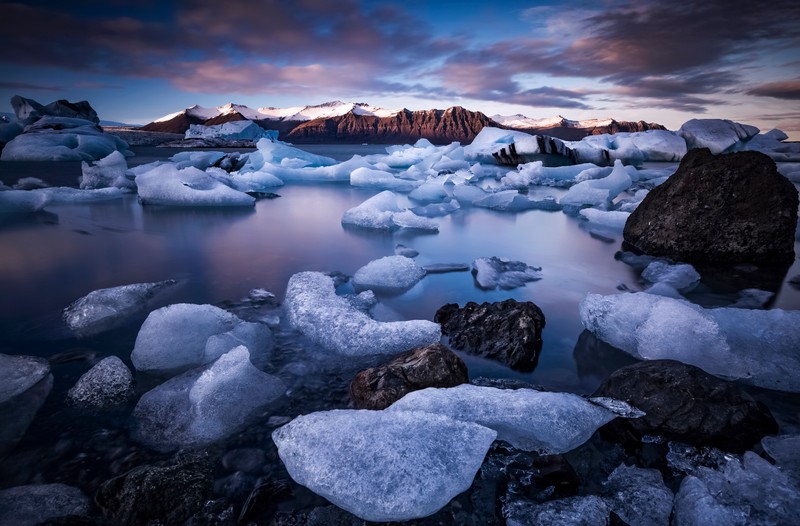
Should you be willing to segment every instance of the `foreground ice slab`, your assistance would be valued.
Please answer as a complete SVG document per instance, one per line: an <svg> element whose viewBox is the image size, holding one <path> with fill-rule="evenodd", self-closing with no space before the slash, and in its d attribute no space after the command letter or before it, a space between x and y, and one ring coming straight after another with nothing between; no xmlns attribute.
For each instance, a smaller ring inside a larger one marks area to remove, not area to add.
<svg viewBox="0 0 800 526"><path fill-rule="evenodd" d="M137 175L135 179L140 199L143 204L198 207L213 206L254 206L255 198L236 190L218 181L203 171L193 167L188 167L180 170L172 163L160 165L146 172Z"/></svg>
<svg viewBox="0 0 800 526"><path fill-rule="evenodd" d="M169 380L143 395L136 406L133 413L137 426L135 432L136 439L160 451L168 451L183 446L195 446L209 444L237 432L248 422L251 416L284 394L287 386L278 378L261 372L252 365L247 347L239 346L223 355L213 363L201 369L195 369Z"/></svg>
<svg viewBox="0 0 800 526"><path fill-rule="evenodd" d="M600 339L640 359L673 359L699 367L707 372L724 378L739 379L751 384L772 389L795 392L800 391L800 355L796 354L800 346L800 311L768 310L753 310L733 308L705 309L686 301L644 293L609 295L588 294L580 305L582 325Z"/></svg>
<svg viewBox="0 0 800 526"><path fill-rule="evenodd" d="M479 287L485 289L494 289L498 287L505 289L512 289L522 286L528 282L541 279L541 268L530 266L520 261L512 261L506 258L493 257L478 258L472 262L472 272Z"/></svg>
<svg viewBox="0 0 800 526"><path fill-rule="evenodd" d="M567 452L584 443L601 426L623 414L632 417L642 416L641 412L623 402L609 399L602 399L595 403L570 393L541 392L530 389L507 390L466 384L450 388L429 388L409 393L385 411L416 411L444 415L457 420L477 423L497 431L497 439L506 441L516 448L548 455Z"/></svg>
<svg viewBox="0 0 800 526"><path fill-rule="evenodd" d="M63 316L66 323L77 336L82 337L94 335L111 329L123 323L131 316L147 309L148 302L165 289L176 284L176 280L167 280L159 282L134 284L96 290L77 300L64 309Z"/></svg>
<svg viewBox="0 0 800 526"><path fill-rule="evenodd" d="M388 256L370 262L357 270L353 277L353 282L357 290L369 289L380 292L399 293L408 290L421 280L426 274L425 270L409 258L399 255Z"/></svg>
<svg viewBox="0 0 800 526"><path fill-rule="evenodd" d="M67 392L67 399L76 406L91 408L99 408L124 403L133 393L133 377L126 365L117 356L109 356L99 362L82 376L74 386Z"/></svg>
<svg viewBox="0 0 800 526"><path fill-rule="evenodd" d="M263 363L272 347L272 333L266 325L243 321L235 315L212 305L174 304L151 312L138 332L131 359L136 370L165 374L209 363L238 345L247 346L256 365Z"/></svg>
<svg viewBox="0 0 800 526"><path fill-rule="evenodd" d="M495 432L477 424L456 421L443 416L404 411L334 410L301 416L272 433L279 455L294 480L362 519L373 521L401 521L431 515L447 504L452 498L469 488L495 436Z"/></svg>
<svg viewBox="0 0 800 526"><path fill-rule="evenodd" d="M0 490L0 526L35 526L51 520L72 516L82 517L89 514L90 504L89 499L77 488L59 483L55 484L27 485Z"/></svg>
<svg viewBox="0 0 800 526"><path fill-rule="evenodd" d="M396 354L417 347L425 346L439 341L441 336L439 325L430 321L416 320L397 322L378 322L353 306L346 298L336 295L333 279L319 272L302 272L292 276L288 284L285 303L289 321L293 327L303 333L317 344L336 353L352 356L384 354Z"/></svg>
<svg viewBox="0 0 800 526"><path fill-rule="evenodd" d="M604 500L594 495L571 497L539 503L534 501L510 501L503 505L502 512L508 526L608 526L610 510Z"/></svg>

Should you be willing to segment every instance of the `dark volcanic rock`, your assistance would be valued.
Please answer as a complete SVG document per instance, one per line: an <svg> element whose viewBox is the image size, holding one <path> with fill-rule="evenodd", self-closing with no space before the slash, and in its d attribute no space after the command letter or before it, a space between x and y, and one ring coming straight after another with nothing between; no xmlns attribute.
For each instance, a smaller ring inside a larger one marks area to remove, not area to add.
<svg viewBox="0 0 800 526"><path fill-rule="evenodd" d="M764 154L756 152L741 152L714 157L707 149L692 149L683 159L677 172L664 183L652 190L628 219L624 229L624 240L627 245L643 253L694 263L787 265L793 262L798 203L798 194L792 183L778 172L774 162Z"/></svg>
<svg viewBox="0 0 800 526"><path fill-rule="evenodd" d="M616 419L602 428L603 434L631 447L637 447L643 435L654 435L698 446L711 446L728 451L742 452L766 435L777 433L778 425L768 409L734 384L716 378L693 366L670 360L652 360L624 367L607 378L593 396L611 397L625 401L647 413L645 417L634 419Z"/></svg>
<svg viewBox="0 0 800 526"><path fill-rule="evenodd" d="M202 508L211 494L213 482L211 467L206 454L179 454L172 463L164 465L147 465L138 467L120 476L104 482L97 491L95 501L110 521L119 525L135 525L155 523L164 524L182 524Z"/></svg>
<svg viewBox="0 0 800 526"><path fill-rule="evenodd" d="M358 409L369 409L378 410L386 408L409 392L430 387L452 387L468 382L467 367L461 359L442 344L437 343L425 347L421 347L401 354L386 364L359 372L352 381L350 387L351 398Z"/></svg>
<svg viewBox="0 0 800 526"><path fill-rule="evenodd" d="M511 299L500 302L479 304L469 301L462 309L456 304L448 304L440 308L434 316L434 320L442 325L442 332L449 337L452 345L469 353L500 361L517 370L524 371L532 371L536 366L542 346L541 332L545 325L545 318L538 306L531 302L520 302Z"/></svg>

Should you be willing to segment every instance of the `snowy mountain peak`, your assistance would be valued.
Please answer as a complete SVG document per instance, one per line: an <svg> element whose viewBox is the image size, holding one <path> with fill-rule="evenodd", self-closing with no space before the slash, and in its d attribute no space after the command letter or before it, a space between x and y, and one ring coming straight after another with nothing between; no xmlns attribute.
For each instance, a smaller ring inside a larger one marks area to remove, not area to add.
<svg viewBox="0 0 800 526"><path fill-rule="evenodd" d="M510 116L496 115L491 117L494 121L509 127L516 128L551 128L555 127L578 128L588 128L606 126L610 125L614 120L610 118L602 119L572 120L560 115L543 118L530 118L520 114Z"/></svg>

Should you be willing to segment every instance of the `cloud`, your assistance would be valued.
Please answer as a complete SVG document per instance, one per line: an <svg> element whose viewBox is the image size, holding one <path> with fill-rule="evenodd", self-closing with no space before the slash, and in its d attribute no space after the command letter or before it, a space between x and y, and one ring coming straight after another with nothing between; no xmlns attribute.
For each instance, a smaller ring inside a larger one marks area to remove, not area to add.
<svg viewBox="0 0 800 526"><path fill-rule="evenodd" d="M48 86L36 84L22 82L4 81L0 81L0 89L7 89L25 91L59 91L63 88L56 86Z"/></svg>
<svg viewBox="0 0 800 526"><path fill-rule="evenodd" d="M800 100L800 79L788 80L768 83L759 85L747 91L747 94L757 96L768 97L791 100Z"/></svg>

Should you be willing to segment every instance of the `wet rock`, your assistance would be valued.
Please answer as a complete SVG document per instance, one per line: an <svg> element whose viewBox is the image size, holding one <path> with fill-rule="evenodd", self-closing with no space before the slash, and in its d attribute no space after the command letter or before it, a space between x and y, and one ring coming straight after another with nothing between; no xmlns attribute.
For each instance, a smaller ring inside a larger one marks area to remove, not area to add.
<svg viewBox="0 0 800 526"><path fill-rule="evenodd" d="M479 304L469 301L462 309L456 304L448 304L440 308L434 316L434 320L442 325L442 333L449 337L452 346L469 353L499 361L519 371L532 371L536 366L542 346L542 331L545 325L545 318L540 308L531 302L520 302L510 299L500 302Z"/></svg>
<svg viewBox="0 0 800 526"><path fill-rule="evenodd" d="M74 386L67 393L68 401L79 407L98 408L125 403L133 393L133 378L131 372L117 356L109 356L99 362L82 376Z"/></svg>
<svg viewBox="0 0 800 526"><path fill-rule="evenodd" d="M34 526L53 519L74 516L78 517L87 515L89 511L89 501L78 488L61 484L45 484L20 486L0 490L0 526Z"/></svg>
<svg viewBox="0 0 800 526"><path fill-rule="evenodd" d="M212 470L206 454L179 454L172 462L160 465L147 465L138 467L120 476L107 481L99 487L95 500L109 520L118 525L136 525L153 523L170 524L182 524L193 515L202 509L212 490Z"/></svg>
<svg viewBox="0 0 800 526"><path fill-rule="evenodd" d="M792 183L778 172L773 161L765 155L757 152L742 152L714 157L708 149L693 149L684 157L677 172L664 183L653 189L631 215L625 226L624 238L627 245L647 254L670 257L692 263L732 264L745 262L770 265L788 265L794 261L794 237L798 206L798 194Z"/></svg>
<svg viewBox="0 0 800 526"><path fill-rule="evenodd" d="M705 445L736 452L744 451L764 436L778 432L778 425L768 409L734 384L715 378L696 367L669 360L653 360L625 367L612 374L595 392L595 396L606 396L623 400L646 412L646 416L636 419L616 419L602 429L606 435L630 447L636 447L644 437L654 435L694 445Z"/></svg>
<svg viewBox="0 0 800 526"><path fill-rule="evenodd" d="M429 387L451 387L468 382L467 367L459 357L439 342L425 347L420 347L404 353L382 365L364 370L357 374L350 385L350 396L356 408L377 410L384 409L410 392Z"/></svg>

